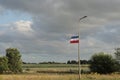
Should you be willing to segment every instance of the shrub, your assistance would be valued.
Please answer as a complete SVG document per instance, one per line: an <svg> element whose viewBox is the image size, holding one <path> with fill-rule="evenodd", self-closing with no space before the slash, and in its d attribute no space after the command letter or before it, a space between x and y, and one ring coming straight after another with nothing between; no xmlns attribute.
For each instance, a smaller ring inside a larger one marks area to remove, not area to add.
<svg viewBox="0 0 120 80"><path fill-rule="evenodd" d="M13 48L9 48L7 49L6 50L6 56L8 60L8 64L9 70L13 73L18 73L22 72L22 64L21 55L19 51L17 50L19 49Z"/></svg>
<svg viewBox="0 0 120 80"><path fill-rule="evenodd" d="M8 61L6 57L0 57L0 73L2 73L8 70L8 64L7 66Z"/></svg>
<svg viewBox="0 0 120 80"><path fill-rule="evenodd" d="M118 70L119 68L118 69L118 64L116 60L115 62L115 58L114 60L111 55L105 54L102 52L101 53L95 54L91 57L91 62L90 69L92 72L96 72L102 74L106 74L114 72Z"/></svg>

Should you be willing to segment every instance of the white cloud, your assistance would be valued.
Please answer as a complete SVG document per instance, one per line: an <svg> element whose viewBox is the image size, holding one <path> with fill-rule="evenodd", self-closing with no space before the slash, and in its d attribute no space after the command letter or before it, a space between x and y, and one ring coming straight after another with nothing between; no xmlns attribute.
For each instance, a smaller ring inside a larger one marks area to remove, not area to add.
<svg viewBox="0 0 120 80"><path fill-rule="evenodd" d="M29 32L33 31L31 27L32 23L33 22L27 21L20 20L22 21L15 22L14 25L15 25L13 29L13 30L17 30L21 32Z"/></svg>

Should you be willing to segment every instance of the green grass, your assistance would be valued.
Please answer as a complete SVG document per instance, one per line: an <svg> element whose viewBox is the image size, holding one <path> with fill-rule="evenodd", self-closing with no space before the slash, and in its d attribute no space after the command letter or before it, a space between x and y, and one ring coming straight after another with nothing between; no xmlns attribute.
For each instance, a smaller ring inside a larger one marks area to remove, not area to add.
<svg viewBox="0 0 120 80"><path fill-rule="evenodd" d="M24 72L29 73L37 73L35 72L40 73L61 73L59 74L64 73L70 73L68 74L72 73L76 73L74 74L78 73L78 65L76 64L24 64L23 66ZM89 67L88 69L89 65L81 65L82 70L87 71L89 70Z"/></svg>
<svg viewBox="0 0 120 80"><path fill-rule="evenodd" d="M23 64L23 68L75 68L79 66L76 64ZM88 67L90 65L81 65L81 67Z"/></svg>

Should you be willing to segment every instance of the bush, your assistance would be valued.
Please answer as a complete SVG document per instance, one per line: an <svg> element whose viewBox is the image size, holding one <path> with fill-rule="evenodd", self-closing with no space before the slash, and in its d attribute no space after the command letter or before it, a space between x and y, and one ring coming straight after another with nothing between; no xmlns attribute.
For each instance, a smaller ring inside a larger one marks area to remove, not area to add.
<svg viewBox="0 0 120 80"><path fill-rule="evenodd" d="M111 55L105 54L102 52L101 53L95 54L92 56L91 61L90 69L92 72L96 72L102 74L106 74L111 73L117 71L118 71L119 67L117 61L113 59L113 57Z"/></svg>
<svg viewBox="0 0 120 80"><path fill-rule="evenodd" d="M0 57L0 74L1 74L6 71L8 70L8 64L7 66L8 61L6 57Z"/></svg>
<svg viewBox="0 0 120 80"><path fill-rule="evenodd" d="M9 70L13 73L21 73L22 71L22 64L21 55L19 51L17 50L19 49L13 48L9 48L7 49L6 50L6 56L8 60L8 64Z"/></svg>

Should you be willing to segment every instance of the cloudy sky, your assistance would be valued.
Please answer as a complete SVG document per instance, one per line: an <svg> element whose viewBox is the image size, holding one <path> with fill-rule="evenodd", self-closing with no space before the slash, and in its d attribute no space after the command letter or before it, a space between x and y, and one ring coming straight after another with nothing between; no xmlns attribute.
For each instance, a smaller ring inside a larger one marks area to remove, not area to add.
<svg viewBox="0 0 120 80"><path fill-rule="evenodd" d="M0 0L0 56L6 55L5 54L5 49L10 47L17 48L18 48L22 55L22 57L23 61L28 62L37 62L50 61L65 62L68 60L77 60L77 44L70 44L69 41L70 37L78 33L79 30L80 34L80 55L81 59L90 59L91 56L95 53L101 52L105 52L113 55L114 49L115 48L120 46L120 0ZM88 17L84 19L79 22L79 18L83 17L84 16L88 16Z"/></svg>

